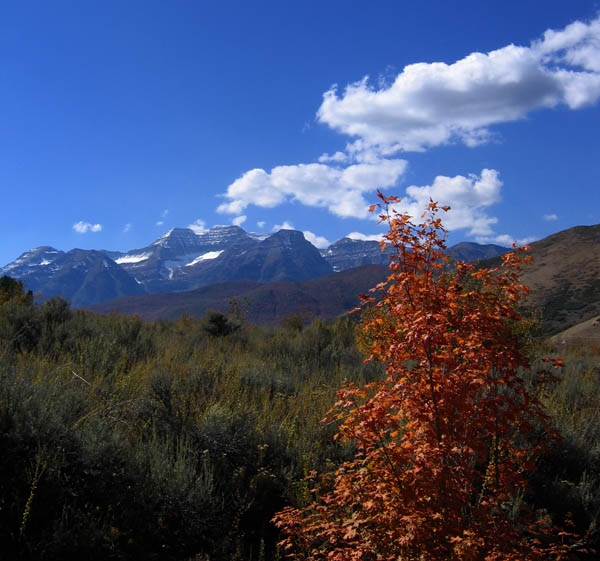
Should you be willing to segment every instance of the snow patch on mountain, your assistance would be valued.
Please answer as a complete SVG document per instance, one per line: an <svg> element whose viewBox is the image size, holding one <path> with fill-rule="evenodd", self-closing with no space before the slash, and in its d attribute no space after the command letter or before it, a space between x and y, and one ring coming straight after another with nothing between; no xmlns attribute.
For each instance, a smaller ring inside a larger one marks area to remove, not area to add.
<svg viewBox="0 0 600 561"><path fill-rule="evenodd" d="M130 263L138 263L145 260L149 259L152 255L149 251L148 253L125 255L114 260L117 264Z"/></svg>
<svg viewBox="0 0 600 561"><path fill-rule="evenodd" d="M208 252L197 257L190 262L185 265L187 267L192 266L196 264L201 261L208 260L216 259L220 255L222 254L224 250L219 250L221 251L216 251Z"/></svg>

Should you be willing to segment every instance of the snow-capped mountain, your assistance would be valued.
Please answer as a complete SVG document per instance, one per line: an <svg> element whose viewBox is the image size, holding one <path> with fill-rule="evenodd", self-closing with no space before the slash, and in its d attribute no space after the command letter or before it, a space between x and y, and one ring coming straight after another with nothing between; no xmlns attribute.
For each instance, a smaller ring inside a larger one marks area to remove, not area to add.
<svg viewBox="0 0 600 561"><path fill-rule="evenodd" d="M198 232L184 228L173 228L148 246L126 252L85 250L75 249L66 253L48 246L38 247L25 252L13 262L0 269L0 275L7 275L23 281L27 288L47 298L58 294L68 299L77 307L103 302L115 297L191 290L214 283L246 279L261 282L286 281L302 281L365 265L387 265L390 257L382 250L378 242L344 238L320 251L305 239L301 232L293 230L281 230L271 235L248 233L238 226L215 226L209 230ZM470 260L497 255L505 251L502 247L463 243L448 249L448 253Z"/></svg>
<svg viewBox="0 0 600 561"><path fill-rule="evenodd" d="M251 242L238 242L222 251L212 259L205 259L178 269L174 276L174 280L185 285L187 289L197 288L212 283L246 279L262 282L287 281L301 281L332 273L332 268L322 257L318 249L305 239L301 232L293 230L281 230L262 240L253 238Z"/></svg>
<svg viewBox="0 0 600 561"><path fill-rule="evenodd" d="M46 299L55 296L61 296L71 301L74 306L81 306L99 303L118 297L145 294L145 289L133 279L103 251L74 249L66 253L47 246L28 250L12 263L0 269L0 275L7 275L24 282L27 288Z"/></svg>
<svg viewBox="0 0 600 561"><path fill-rule="evenodd" d="M45 271L49 270L48 267L58 258L65 253L50 246L41 246L27 251L20 255L16 260L2 268L0 268L0 272L4 275L10 275L16 278L23 279L27 277L34 277L39 274L46 274Z"/></svg>
<svg viewBox="0 0 600 561"><path fill-rule="evenodd" d="M236 226L216 226L207 231L196 234L192 229L173 228L147 247L131 250L126 253L111 252L110 256L138 282L142 284L148 292L168 292L187 289L179 283L168 282L174 279L178 270L183 268L190 267L202 261L209 261L218 257L227 247L236 246L256 245L257 240L242 229Z"/></svg>
<svg viewBox="0 0 600 561"><path fill-rule="evenodd" d="M337 272L365 265L388 265L390 261L390 250L382 251L379 241L364 241L345 237L332 244L328 248L321 250L321 254L333 268ZM462 242L447 248L446 253L454 259L468 262L495 257L507 252L507 247L491 244L483 245L471 242Z"/></svg>
<svg viewBox="0 0 600 561"><path fill-rule="evenodd" d="M23 281L27 288L47 298L57 295L67 298L76 306L92 305L120 296L172 292L194 289L211 283L232 280L247 279L265 282L284 280L296 281L304 280L331 273L332 269L315 247L306 240L301 232L286 229L270 235L248 233L238 226L215 226L209 230L197 233L190 229L174 228L146 247L131 250L127 252L83 250L72 250L67 253L45 246L27 251L13 262L0 269L0 275L8 275Z"/></svg>

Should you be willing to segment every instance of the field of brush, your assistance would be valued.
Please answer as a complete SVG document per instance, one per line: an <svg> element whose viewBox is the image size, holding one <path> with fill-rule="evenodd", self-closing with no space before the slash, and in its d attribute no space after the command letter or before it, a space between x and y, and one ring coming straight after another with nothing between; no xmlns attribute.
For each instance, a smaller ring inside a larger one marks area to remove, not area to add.
<svg viewBox="0 0 600 561"><path fill-rule="evenodd" d="M138 318L70 310L67 302L55 298L37 307L23 294L4 295L0 303L0 537L6 559L123 559L278 560L277 533L270 520L285 505L302 505L310 494L304 477L311 470L329 471L354 452L333 442L336 427L321 422L345 379L362 385L382 375L383 365L365 362L357 344L357 320L343 319L328 323L317 320L305 327L297 318L288 318L279 328L244 326L243 318L214 313L199 321L184 317L175 322L146 323ZM598 547L597 526L600 504L600 348L574 343L559 350L567 365L542 400L563 440L552 443L531 477L531 494L524 499L533 507L558 518L571 511L577 531ZM546 355L558 356L548 343L531 339L532 372Z"/></svg>

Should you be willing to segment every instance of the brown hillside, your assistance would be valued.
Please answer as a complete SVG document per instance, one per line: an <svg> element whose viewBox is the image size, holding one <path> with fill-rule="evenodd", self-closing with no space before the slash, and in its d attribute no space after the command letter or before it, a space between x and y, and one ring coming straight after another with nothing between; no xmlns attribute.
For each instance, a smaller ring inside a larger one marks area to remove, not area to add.
<svg viewBox="0 0 600 561"><path fill-rule="evenodd" d="M94 311L105 313L114 311L127 314L136 314L150 321L160 319L176 319L184 313L200 319L209 308L228 312L230 301L234 299L242 303L247 303L247 321L253 324L275 324L291 314L299 314L307 321L313 318L332 319L359 305L359 294L364 293L386 278L389 272L387 267L380 265L369 265L302 282L288 282L262 283L251 281L236 281L211 285L187 292L172 293L120 298L103 304L90 307Z"/></svg>
<svg viewBox="0 0 600 561"><path fill-rule="evenodd" d="M561 345L568 345L574 343L583 344L587 345L591 344L600 345L600 315L593 318L577 324L553 336L551 340L554 344Z"/></svg>
<svg viewBox="0 0 600 561"><path fill-rule="evenodd" d="M533 262L525 267L522 276L522 282L529 287L528 306L534 311L540 313L545 332L550 334L558 332L600 314L600 225L593 226L579 226L556 233L531 244L531 255ZM499 262L498 258L480 262L484 266L490 266Z"/></svg>

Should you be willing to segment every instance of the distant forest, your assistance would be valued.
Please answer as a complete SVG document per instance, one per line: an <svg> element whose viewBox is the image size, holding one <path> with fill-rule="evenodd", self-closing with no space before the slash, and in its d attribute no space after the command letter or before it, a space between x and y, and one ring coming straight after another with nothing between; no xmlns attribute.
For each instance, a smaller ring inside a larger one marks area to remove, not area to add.
<svg viewBox="0 0 600 561"><path fill-rule="evenodd" d="M316 318L308 327L297 315L285 318L278 327L258 327L246 324L242 307L233 301L229 313L208 311L201 321L184 316L176 321L143 322L140 318L72 310L66 301L57 297L38 305L21 283L3 276L0 285L0 558L20 560L106 560L137 559L214 561L227 560L261 561L283 559L278 533L271 519L286 506L302 507L311 499L306 476L312 469L326 474L354 455L354 447L333 441L336 424L322 422L345 379L361 386L383 376L383 364L364 361L358 314L326 323ZM558 520L572 512L574 531L599 550L600 473L600 349L589 345L560 349L566 365L543 401L551 423L561 436L538 461L526 501L532 508ZM527 347L535 370L544 355L556 355L528 324Z"/></svg>

